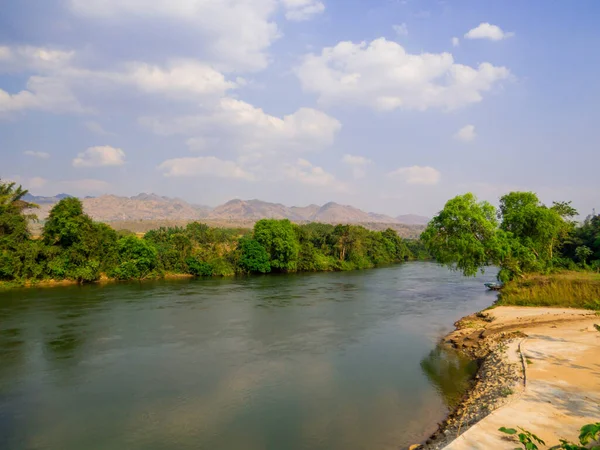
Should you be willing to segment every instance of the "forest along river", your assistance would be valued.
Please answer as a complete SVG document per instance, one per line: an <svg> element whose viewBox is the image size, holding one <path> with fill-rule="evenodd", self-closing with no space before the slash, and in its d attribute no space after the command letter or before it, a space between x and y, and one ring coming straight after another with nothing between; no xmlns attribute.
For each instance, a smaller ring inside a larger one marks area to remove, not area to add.
<svg viewBox="0 0 600 450"><path fill-rule="evenodd" d="M0 447L4 450L28 449L77 450L111 449L312 450L396 449L427 437L465 387L472 365L452 354L435 350L437 341L461 317L489 306L496 297L482 285L496 277L493 271L476 278L466 278L431 263L411 263L353 272L117 284L0 291Z"/></svg>

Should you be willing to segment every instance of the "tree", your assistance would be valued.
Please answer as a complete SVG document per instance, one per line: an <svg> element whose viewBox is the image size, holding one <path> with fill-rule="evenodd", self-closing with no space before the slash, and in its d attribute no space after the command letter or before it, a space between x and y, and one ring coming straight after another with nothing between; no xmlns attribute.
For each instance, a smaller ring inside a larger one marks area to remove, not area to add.
<svg viewBox="0 0 600 450"><path fill-rule="evenodd" d="M510 233L519 241L521 245L531 250L536 257L540 269L545 268L553 259L555 247L559 246L573 228L573 224L564 218L570 218L578 213L570 206L570 202L555 202L553 208L548 208L540 202L536 194L529 192L512 192L500 198L500 212L502 220L501 228Z"/></svg>
<svg viewBox="0 0 600 450"><path fill-rule="evenodd" d="M239 243L240 256L239 265L244 271L251 273L267 273L271 271L271 267L269 255L266 250L257 240L249 238L242 238Z"/></svg>
<svg viewBox="0 0 600 450"><path fill-rule="evenodd" d="M270 257L270 262L271 268L286 272L293 272L297 270L297 265L300 246L294 229L294 225L288 220L263 219L256 223L254 229L254 239L265 248Z"/></svg>
<svg viewBox="0 0 600 450"><path fill-rule="evenodd" d="M157 267L158 259L157 251L153 244L145 240L132 236L122 237L118 242L119 265L114 269L113 274L116 278L123 280L137 279L141 280L150 276Z"/></svg>
<svg viewBox="0 0 600 450"><path fill-rule="evenodd" d="M91 218L84 213L82 203L78 198L72 197L61 199L51 210L49 216L44 226L42 235L45 243L49 245L57 245L63 248L67 248L82 241L85 235L90 233L93 227Z"/></svg>
<svg viewBox="0 0 600 450"><path fill-rule="evenodd" d="M507 251L504 236L499 237L497 233L498 225L495 208L486 201L479 202L471 192L449 200L445 205L442 211L431 220L421 237L428 251L442 264L461 271L465 276L473 276L485 267L498 262Z"/></svg>
<svg viewBox="0 0 600 450"><path fill-rule="evenodd" d="M584 268L587 264L587 261L589 257L593 255L593 251L588 247L584 245L576 248L575 253L577 257L581 263Z"/></svg>
<svg viewBox="0 0 600 450"><path fill-rule="evenodd" d="M25 210L29 208L34 208L38 205L24 201L23 199L29 192L13 182L3 182L0 178L0 249L11 249L27 240L30 236L28 229L28 221L35 218L35 216L25 214Z"/></svg>

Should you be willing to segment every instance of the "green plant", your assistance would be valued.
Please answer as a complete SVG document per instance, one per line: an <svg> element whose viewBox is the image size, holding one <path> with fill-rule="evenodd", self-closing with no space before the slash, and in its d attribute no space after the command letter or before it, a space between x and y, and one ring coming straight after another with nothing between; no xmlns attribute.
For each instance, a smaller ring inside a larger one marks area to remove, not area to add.
<svg viewBox="0 0 600 450"><path fill-rule="evenodd" d="M599 439L600 437L600 422L585 425L580 429L579 440L578 444L573 443L563 439L560 440L560 444L552 446L549 450L556 450L560 449L565 450L600 450L600 445L595 445L588 448L588 444ZM534 434L519 427L520 433L515 429L511 428L501 427L498 431L510 435L516 435L525 450L537 450L540 448L535 444L546 445L544 441Z"/></svg>
<svg viewBox="0 0 600 450"><path fill-rule="evenodd" d="M530 432L519 427L520 433L515 429L502 427L498 430L509 435L513 435L517 434L520 443L522 444L524 449L529 450L538 450L539 448L536 444L546 445L544 441L534 434Z"/></svg>

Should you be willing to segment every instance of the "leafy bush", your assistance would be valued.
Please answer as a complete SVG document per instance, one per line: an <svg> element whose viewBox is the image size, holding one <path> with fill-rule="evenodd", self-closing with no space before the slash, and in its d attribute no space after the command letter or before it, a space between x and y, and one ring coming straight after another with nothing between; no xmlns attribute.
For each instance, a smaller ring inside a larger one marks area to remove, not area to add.
<svg viewBox="0 0 600 450"><path fill-rule="evenodd" d="M560 444L553 446L552 449L575 450L589 450L588 444L599 439L600 439L600 422L596 423L585 425L580 429L579 440L578 444L573 443L563 439L560 440ZM516 435L525 450L537 450L539 449L538 445L546 445L544 441L534 434L519 427L520 432L512 428L501 427L498 431L510 435ZM590 450L600 450L600 446L593 446Z"/></svg>
<svg viewBox="0 0 600 450"><path fill-rule="evenodd" d="M213 276L214 272L214 267L212 264L199 260L195 258L188 258L186 261L188 268L189 273L195 276L203 276L207 277L209 276Z"/></svg>

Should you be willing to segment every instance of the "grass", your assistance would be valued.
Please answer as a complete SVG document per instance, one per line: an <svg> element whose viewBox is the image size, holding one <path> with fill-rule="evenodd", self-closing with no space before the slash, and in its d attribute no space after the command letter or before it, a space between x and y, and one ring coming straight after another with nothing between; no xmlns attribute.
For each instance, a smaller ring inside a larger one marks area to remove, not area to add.
<svg viewBox="0 0 600 450"><path fill-rule="evenodd" d="M600 274L587 272L561 272L548 275L531 275L507 283L501 292L497 305L563 307L600 310Z"/></svg>

